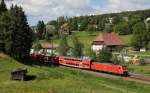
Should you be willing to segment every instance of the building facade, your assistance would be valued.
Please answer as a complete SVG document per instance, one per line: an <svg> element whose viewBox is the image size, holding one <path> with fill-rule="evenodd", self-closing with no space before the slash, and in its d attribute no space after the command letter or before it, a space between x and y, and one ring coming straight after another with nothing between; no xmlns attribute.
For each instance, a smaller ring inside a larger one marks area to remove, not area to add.
<svg viewBox="0 0 150 93"><path fill-rule="evenodd" d="M101 34L93 41L92 46L92 50L96 52L97 52L103 48L106 47L110 48L112 50L117 47L120 46L124 46L125 45L123 39L120 37L122 36L120 36L116 33L115 32L109 33L104 32L104 33Z"/></svg>

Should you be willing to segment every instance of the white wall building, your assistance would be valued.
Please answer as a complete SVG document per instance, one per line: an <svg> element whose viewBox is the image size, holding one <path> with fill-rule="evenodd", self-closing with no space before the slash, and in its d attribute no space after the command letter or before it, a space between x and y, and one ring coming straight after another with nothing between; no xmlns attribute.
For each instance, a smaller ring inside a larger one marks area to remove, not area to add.
<svg viewBox="0 0 150 93"><path fill-rule="evenodd" d="M109 47L112 51L113 49L114 48L118 46L124 46L125 45L122 38L116 33L114 32L110 33L103 33L101 34L93 41L92 46L93 47L91 47L94 52L98 52L100 50L104 47Z"/></svg>

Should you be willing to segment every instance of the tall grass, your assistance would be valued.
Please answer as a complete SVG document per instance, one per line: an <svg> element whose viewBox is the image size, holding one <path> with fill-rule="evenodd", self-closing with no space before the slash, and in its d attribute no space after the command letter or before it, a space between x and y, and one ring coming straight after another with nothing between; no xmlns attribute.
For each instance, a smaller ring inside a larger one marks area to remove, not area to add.
<svg viewBox="0 0 150 93"><path fill-rule="evenodd" d="M60 67L42 66L39 68L26 65L24 65L10 58L0 58L0 93L149 93L150 89L150 87L149 85L137 84L139 83L125 81L121 79L112 79L105 77L98 76L84 73L81 72L81 70L76 71L65 68ZM11 81L10 78L10 73L12 69L17 68L21 68L19 67L24 67L28 68L28 74L31 75L35 75L36 77L36 79L31 81Z"/></svg>

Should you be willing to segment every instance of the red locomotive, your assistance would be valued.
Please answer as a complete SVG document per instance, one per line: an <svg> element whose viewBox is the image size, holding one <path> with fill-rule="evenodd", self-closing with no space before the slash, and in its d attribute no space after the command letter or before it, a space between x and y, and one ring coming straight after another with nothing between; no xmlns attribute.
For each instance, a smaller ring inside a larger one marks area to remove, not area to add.
<svg viewBox="0 0 150 93"><path fill-rule="evenodd" d="M73 67L81 68L86 69L99 71L110 72L115 74L124 75L128 75L128 71L126 67L124 66L119 65L115 65L108 63L101 63L95 62L91 60L84 58L86 59L82 58L83 59L78 58L64 57L59 57L59 64Z"/></svg>
<svg viewBox="0 0 150 93"><path fill-rule="evenodd" d="M128 71L126 67L125 66L117 65L110 64L106 63L101 63L95 62L87 58L74 58L70 57L56 56L50 56L52 57L42 55L34 54L32 54L32 58L40 61L48 62L52 62L62 65L73 67L85 69L92 70L107 72L110 72L116 74L123 75L127 76L128 75Z"/></svg>

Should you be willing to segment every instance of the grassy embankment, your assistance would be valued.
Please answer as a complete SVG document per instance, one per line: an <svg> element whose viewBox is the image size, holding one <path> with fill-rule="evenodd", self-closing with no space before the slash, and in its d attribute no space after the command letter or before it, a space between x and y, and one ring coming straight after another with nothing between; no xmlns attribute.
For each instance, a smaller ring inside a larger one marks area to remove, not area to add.
<svg viewBox="0 0 150 93"><path fill-rule="evenodd" d="M4 57L0 57L0 93L149 93L150 89L150 87L149 85L137 84L139 83L125 81L121 79L111 79L94 75L82 73L81 71L74 71L59 67L53 67L47 66L49 67L44 67L44 66L40 68L30 66L22 64L10 58L11 57ZM36 77L36 79L31 81L11 81L10 78L10 74L11 70L17 68L21 68L19 67L24 67L28 68L28 74L31 75L35 75Z"/></svg>

